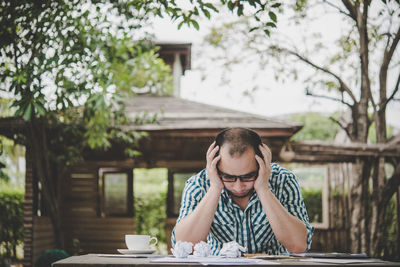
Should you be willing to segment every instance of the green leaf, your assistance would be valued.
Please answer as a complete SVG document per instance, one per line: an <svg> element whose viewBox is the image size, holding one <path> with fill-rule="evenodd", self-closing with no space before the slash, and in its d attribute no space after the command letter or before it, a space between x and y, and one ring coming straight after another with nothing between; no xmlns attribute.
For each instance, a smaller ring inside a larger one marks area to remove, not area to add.
<svg viewBox="0 0 400 267"><path fill-rule="evenodd" d="M277 18L275 13L271 11L269 11L268 14L272 21L277 22Z"/></svg>
<svg viewBox="0 0 400 267"><path fill-rule="evenodd" d="M242 16L243 14L243 5L241 5L238 7L237 14L238 16Z"/></svg>
<svg viewBox="0 0 400 267"><path fill-rule="evenodd" d="M276 28L276 24L272 22L268 22L267 24L266 22L266 26L274 28Z"/></svg>
<svg viewBox="0 0 400 267"><path fill-rule="evenodd" d="M42 116L44 116L46 113L46 111L42 105L35 102L33 102L33 104L39 115L40 114Z"/></svg>
<svg viewBox="0 0 400 267"><path fill-rule="evenodd" d="M128 148L126 148L124 152L128 157L133 157L131 158L137 157L143 154L140 151Z"/></svg>
<svg viewBox="0 0 400 267"><path fill-rule="evenodd" d="M180 28L181 30L182 25L186 22L184 20L180 22L177 27L179 31Z"/></svg>
<svg viewBox="0 0 400 267"><path fill-rule="evenodd" d="M192 25L198 30L199 30L199 25L197 21L193 20L191 20Z"/></svg>
<svg viewBox="0 0 400 267"><path fill-rule="evenodd" d="M234 6L233 2L231 1L230 0L227 4L229 9L232 10L233 10Z"/></svg>
<svg viewBox="0 0 400 267"><path fill-rule="evenodd" d="M258 27L254 27L250 29L249 32L252 32L260 28Z"/></svg>
<svg viewBox="0 0 400 267"><path fill-rule="evenodd" d="M209 19L211 18L210 12L208 10L204 9L202 10L206 17Z"/></svg>
<svg viewBox="0 0 400 267"><path fill-rule="evenodd" d="M213 11L218 13L219 11L218 10L213 4L209 3L205 3L204 6L212 10L213 10Z"/></svg>
<svg viewBox="0 0 400 267"><path fill-rule="evenodd" d="M29 104L25 110L23 117L24 120L26 121L30 120L32 111L32 105L30 102Z"/></svg>

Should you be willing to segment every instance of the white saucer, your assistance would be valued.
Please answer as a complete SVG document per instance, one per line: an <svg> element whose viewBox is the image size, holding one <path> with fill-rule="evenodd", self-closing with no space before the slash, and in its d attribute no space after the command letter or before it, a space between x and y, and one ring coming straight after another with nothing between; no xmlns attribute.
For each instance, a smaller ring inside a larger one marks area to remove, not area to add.
<svg viewBox="0 0 400 267"><path fill-rule="evenodd" d="M118 249L116 250L122 254L151 254L155 252L157 250L153 249L150 249L136 250L122 249Z"/></svg>

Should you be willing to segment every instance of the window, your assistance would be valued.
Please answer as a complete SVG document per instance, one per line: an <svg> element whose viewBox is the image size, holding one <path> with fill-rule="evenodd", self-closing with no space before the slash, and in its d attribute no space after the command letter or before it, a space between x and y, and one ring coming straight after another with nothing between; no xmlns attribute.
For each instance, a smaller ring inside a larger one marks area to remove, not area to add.
<svg viewBox="0 0 400 267"><path fill-rule="evenodd" d="M174 217L178 217L180 208L182 193L185 186L187 179L197 173L192 171L172 171L170 170L168 174L168 182L169 186L168 190L167 209L167 214L169 218Z"/></svg>
<svg viewBox="0 0 400 267"><path fill-rule="evenodd" d="M100 168L99 173L100 212L101 217L120 216L133 216L133 180L132 169L124 169L104 168Z"/></svg>
<svg viewBox="0 0 400 267"><path fill-rule="evenodd" d="M329 214L328 195L327 166L295 163L290 163L286 164L282 164L282 166L294 172L298 179L302 190L302 193L311 225L317 228L324 229L328 228L329 224Z"/></svg>

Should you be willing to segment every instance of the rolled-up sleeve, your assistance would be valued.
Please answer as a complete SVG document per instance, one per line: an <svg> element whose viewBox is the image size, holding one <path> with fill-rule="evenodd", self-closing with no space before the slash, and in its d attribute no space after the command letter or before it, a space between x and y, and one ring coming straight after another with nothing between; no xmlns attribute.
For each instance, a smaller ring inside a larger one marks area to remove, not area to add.
<svg viewBox="0 0 400 267"><path fill-rule="evenodd" d="M309 219L305 204L302 195L300 186L296 177L293 173L289 172L282 174L286 176L284 180L283 188L282 201L283 206L288 210L288 212L300 219L305 225L307 229L307 250L309 250L311 246L314 229L309 223Z"/></svg>

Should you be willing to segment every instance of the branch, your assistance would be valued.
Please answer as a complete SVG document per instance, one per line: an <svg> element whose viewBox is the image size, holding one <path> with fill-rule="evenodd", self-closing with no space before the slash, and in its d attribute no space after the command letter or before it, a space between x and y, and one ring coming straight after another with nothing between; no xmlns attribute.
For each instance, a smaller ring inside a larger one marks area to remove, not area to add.
<svg viewBox="0 0 400 267"><path fill-rule="evenodd" d="M280 48L275 46L271 46L272 49L275 49L279 51L287 52L287 53L295 56L300 60L310 65L316 69L320 70L334 77L339 83L342 90L346 91L354 102L355 103L357 102L356 98L350 89L339 76L327 69L317 65L306 58L297 53L297 52L289 50L284 48Z"/></svg>
<svg viewBox="0 0 400 267"><path fill-rule="evenodd" d="M349 103L348 103L342 99L337 98L323 95L319 95L311 93L307 88L306 93L306 95L316 97L323 98L335 101L340 102L350 107L351 107L353 106Z"/></svg>
<svg viewBox="0 0 400 267"><path fill-rule="evenodd" d="M392 43L389 49L389 45L390 35L389 35L387 44L385 49L382 66L381 65L380 72L380 78L382 79L386 79L388 67L393 56L395 50L400 40L400 25ZM387 106L388 102L392 100L399 89L400 77L400 73L391 96L383 103L381 108L380 109L380 110L384 110Z"/></svg>
<svg viewBox="0 0 400 267"><path fill-rule="evenodd" d="M393 195L396 191L400 185L400 175L399 168L398 166L394 168L398 170L387 180L387 181L382 191L382 199L381 201L382 207L386 207L386 205L390 200Z"/></svg>
<svg viewBox="0 0 400 267"><path fill-rule="evenodd" d="M351 136L351 135L346 125L345 127L341 122L337 120L332 117L329 117L329 119L338 124L340 127L341 128L344 130L349 138L352 139Z"/></svg>
<svg viewBox="0 0 400 267"><path fill-rule="evenodd" d="M345 6L349 12L350 17L354 20L357 21L357 17L355 9L355 7L350 0L342 0L342 2Z"/></svg>
<svg viewBox="0 0 400 267"><path fill-rule="evenodd" d="M380 110L384 110L389 102L392 100L398 100L394 98L395 94L399 91L400 79L400 72L399 75L397 79L396 84L392 93L390 96L385 102Z"/></svg>
<svg viewBox="0 0 400 267"><path fill-rule="evenodd" d="M341 8L334 4L326 0L323 0L323 2L324 2L328 5L339 11L339 13L341 13L351 18L352 18L350 14L345 12L345 10L344 12Z"/></svg>

